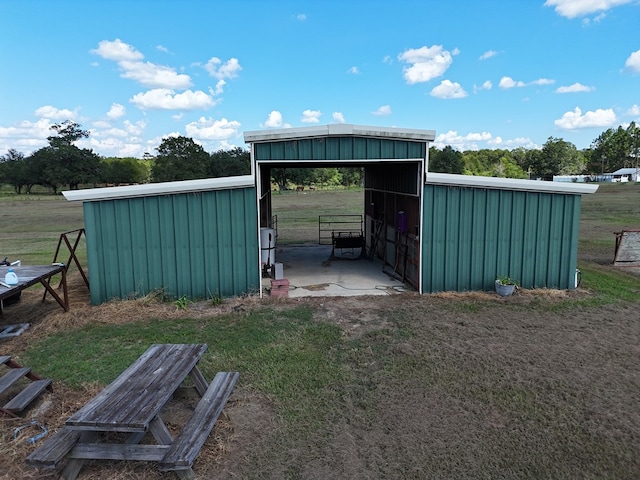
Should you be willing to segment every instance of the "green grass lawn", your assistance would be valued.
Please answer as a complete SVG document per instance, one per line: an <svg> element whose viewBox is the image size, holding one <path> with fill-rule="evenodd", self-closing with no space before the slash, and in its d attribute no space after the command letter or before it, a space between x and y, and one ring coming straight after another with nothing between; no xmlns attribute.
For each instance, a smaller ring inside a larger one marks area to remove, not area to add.
<svg viewBox="0 0 640 480"><path fill-rule="evenodd" d="M0 254L1 258L8 257L9 261L20 260L26 264L34 264L38 265L51 263L61 234L73 230L84 228L82 209L82 204L78 202L69 202L60 195L41 194L37 195L17 195L4 191L0 195L0 209L2 213L2 226L0 230ZM86 262L86 249L83 242L78 251L82 262Z"/></svg>

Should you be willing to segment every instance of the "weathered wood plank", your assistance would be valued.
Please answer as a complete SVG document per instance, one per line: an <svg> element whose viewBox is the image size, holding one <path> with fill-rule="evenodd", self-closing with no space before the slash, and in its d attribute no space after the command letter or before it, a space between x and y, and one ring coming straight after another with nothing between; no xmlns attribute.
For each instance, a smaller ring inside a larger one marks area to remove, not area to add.
<svg viewBox="0 0 640 480"><path fill-rule="evenodd" d="M31 369L27 367L20 368L16 368L12 369L3 376L0 380L0 394L4 393L7 390L15 383L30 372Z"/></svg>
<svg viewBox="0 0 640 480"><path fill-rule="evenodd" d="M196 365L207 348L207 344L183 344L181 345L153 345L133 364L99 394L67 420L67 425L91 429L109 431L145 431L151 421L165 405L189 373Z"/></svg>
<svg viewBox="0 0 640 480"><path fill-rule="evenodd" d="M218 372L214 378L205 394L199 402L194 412L178 436L174 441L165 456L158 465L160 470L164 471L171 470L181 470L190 469L223 409L239 377L239 372Z"/></svg>
<svg viewBox="0 0 640 480"><path fill-rule="evenodd" d="M156 462L162 459L170 447L167 445L150 445L128 444L87 443L77 443L68 455L68 458L77 459L123 460L138 461L151 461Z"/></svg>
<svg viewBox="0 0 640 480"><path fill-rule="evenodd" d="M10 360L11 358L11 356L7 355L1 355L0 358L0 364L4 364Z"/></svg>
<svg viewBox="0 0 640 480"><path fill-rule="evenodd" d="M43 379L32 382L17 395L4 405L3 409L16 413L18 413L22 411L52 383L52 379Z"/></svg>
<svg viewBox="0 0 640 480"><path fill-rule="evenodd" d="M38 467L43 467L54 468L70 451L78 441L80 435L80 431L74 431L68 428L64 427L50 437L27 457L26 461L27 465Z"/></svg>
<svg viewBox="0 0 640 480"><path fill-rule="evenodd" d="M191 370L190 374L189 374L193 382L196 389L201 396L203 396L208 388L208 383L198 367L196 366Z"/></svg>
<svg viewBox="0 0 640 480"><path fill-rule="evenodd" d="M617 249L615 253L614 265L619 266L640 266L640 231L632 230L624 230L624 231L617 233Z"/></svg>

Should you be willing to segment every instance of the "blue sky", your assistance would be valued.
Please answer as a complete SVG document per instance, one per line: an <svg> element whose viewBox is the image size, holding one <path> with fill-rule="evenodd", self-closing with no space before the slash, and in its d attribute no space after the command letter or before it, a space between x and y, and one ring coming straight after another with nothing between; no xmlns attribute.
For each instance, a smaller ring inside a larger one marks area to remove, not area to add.
<svg viewBox="0 0 640 480"><path fill-rule="evenodd" d="M46 145L51 125L70 118L92 133L81 145L105 156L142 156L146 151L153 154L165 135L189 135L208 151L244 146L243 131L340 123L435 130L437 146L451 145L460 149L540 147L551 137L561 138L585 149L605 129L640 121L640 0L432 0L217 1L121 0L99 1L63 0L0 0L0 16L3 20L0 54L0 155L12 148L26 154Z"/></svg>

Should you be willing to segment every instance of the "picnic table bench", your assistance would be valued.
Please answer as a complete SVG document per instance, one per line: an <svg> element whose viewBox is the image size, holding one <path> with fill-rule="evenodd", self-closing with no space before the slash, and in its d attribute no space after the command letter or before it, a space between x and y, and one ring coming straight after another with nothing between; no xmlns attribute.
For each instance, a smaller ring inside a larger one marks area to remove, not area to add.
<svg viewBox="0 0 640 480"><path fill-rule="evenodd" d="M69 459L61 475L66 479L76 479L84 462L89 459L155 461L160 471L175 471L180 478L194 478L192 465L223 409L238 379L239 372L218 372L209 385L197 365L207 348L207 344L154 344L105 389L69 418L63 427L27 457L27 464L34 467L55 468L65 459ZM187 376L191 378L193 385L201 397L192 415L174 440L160 415L162 410ZM140 444L148 430L152 434L157 444ZM112 434L110 441L103 434L120 431L121 443L114 443Z"/></svg>
<svg viewBox="0 0 640 480"><path fill-rule="evenodd" d="M3 301L19 293L23 290L39 283L43 285L48 293L50 293L61 307L66 311L69 309L66 276L66 268L64 264L57 264L53 265L17 266L0 266L0 281L3 281L7 272L10 268L14 270L18 277L19 283L14 286L6 286L0 285L0 316L3 312ZM51 278L59 273L62 274L61 285L63 289L63 295L62 298L50 284Z"/></svg>

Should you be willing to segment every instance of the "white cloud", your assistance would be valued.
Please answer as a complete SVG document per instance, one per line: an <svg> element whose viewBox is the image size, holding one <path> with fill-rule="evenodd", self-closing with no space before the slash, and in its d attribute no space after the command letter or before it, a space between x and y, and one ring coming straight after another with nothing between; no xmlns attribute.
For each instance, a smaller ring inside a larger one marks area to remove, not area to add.
<svg viewBox="0 0 640 480"><path fill-rule="evenodd" d="M500 80L499 87L503 89L508 89L518 87L524 87L532 85L549 85L555 83L555 80L551 79L543 78L537 79L527 83L522 81L516 81L508 76L503 76Z"/></svg>
<svg viewBox="0 0 640 480"><path fill-rule="evenodd" d="M115 137L126 138L128 134L126 130L118 128L104 128L106 129L96 130L92 131L92 136L98 138L104 137L109 138Z"/></svg>
<svg viewBox="0 0 640 480"><path fill-rule="evenodd" d="M156 48L158 50L165 53L171 53L168 48L162 45L157 45Z"/></svg>
<svg viewBox="0 0 640 480"><path fill-rule="evenodd" d="M477 86L474 84L473 90L474 88L474 93L476 93L482 90L490 90L492 87L493 86L491 81L488 80L484 82L481 84L483 85Z"/></svg>
<svg viewBox="0 0 640 480"><path fill-rule="evenodd" d="M307 19L307 15L303 13L301 13L296 15L296 20L301 21L306 21Z"/></svg>
<svg viewBox="0 0 640 480"><path fill-rule="evenodd" d="M187 135L200 140L225 140L237 135L241 124L237 121L230 121L225 118L219 120L215 120L210 118L200 117L198 121L187 124L185 128Z"/></svg>
<svg viewBox="0 0 640 480"><path fill-rule="evenodd" d="M544 78L540 78L529 83L532 85L550 85L555 83L555 80L551 79Z"/></svg>
<svg viewBox="0 0 640 480"><path fill-rule="evenodd" d="M435 97L444 99L463 98L467 96L466 92L459 83L448 80L443 80L439 85L435 87L431 90L430 95Z"/></svg>
<svg viewBox="0 0 640 480"><path fill-rule="evenodd" d="M598 109L594 111L588 111L583 114L580 108L576 106L575 110L564 113L561 118L554 121L554 124L561 129L571 130L594 127L612 127L617 121L617 117L612 109Z"/></svg>
<svg viewBox="0 0 640 480"><path fill-rule="evenodd" d="M586 86L580 83L575 83L568 86L561 86L556 89L556 93L571 93L586 92L590 92L596 89L593 87Z"/></svg>
<svg viewBox="0 0 640 480"><path fill-rule="evenodd" d="M391 108L388 104L380 107L375 111L371 113L374 115L377 116L386 116L391 115L392 111L391 112Z"/></svg>
<svg viewBox="0 0 640 480"><path fill-rule="evenodd" d="M11 126L7 127L0 126L0 154L10 149L14 149L27 155L38 149L47 145L47 137L52 134L51 128L52 124L50 120L46 118L42 118L35 122L23 121Z"/></svg>
<svg viewBox="0 0 640 480"><path fill-rule="evenodd" d="M136 81L144 86L154 88L174 88L181 89L190 87L192 83L189 75L183 74L178 74L173 68L154 64L149 62L140 62L122 61L118 64L124 71L121 75L122 78L130 79Z"/></svg>
<svg viewBox="0 0 640 480"><path fill-rule="evenodd" d="M345 119L342 113L340 112L334 112L332 115L333 120L337 123L345 123Z"/></svg>
<svg viewBox="0 0 640 480"><path fill-rule="evenodd" d="M98 120L92 123L92 124L95 129L107 129L111 127L111 124L107 121L102 120Z"/></svg>
<svg viewBox="0 0 640 480"><path fill-rule="evenodd" d="M605 11L617 6L631 3L632 0L546 0L543 6L554 7L556 13L570 19L580 16L588 15L596 12Z"/></svg>
<svg viewBox="0 0 640 480"><path fill-rule="evenodd" d="M270 112L266 123L259 125L264 128L287 128L291 125L283 123L283 119L282 114L278 111L274 111Z"/></svg>
<svg viewBox="0 0 640 480"><path fill-rule="evenodd" d="M127 130L128 134L137 136L142 134L144 130L146 127L146 122L142 121L138 121L134 123L133 123L128 120L124 121L125 130Z"/></svg>
<svg viewBox="0 0 640 480"><path fill-rule="evenodd" d="M636 104L634 104L626 113L631 116L640 116L640 106Z"/></svg>
<svg viewBox="0 0 640 480"><path fill-rule="evenodd" d="M72 120L76 118L78 112L65 109L58 109L50 105L39 107L34 113L36 117L43 118L54 120Z"/></svg>
<svg viewBox="0 0 640 480"><path fill-rule="evenodd" d="M410 65L403 68L403 76L408 84L422 83L443 75L453 62L452 56L459 52L455 48L453 52L445 51L441 45L435 45L431 47L424 46L418 49L410 49L398 55L398 59Z"/></svg>
<svg viewBox="0 0 640 480"><path fill-rule="evenodd" d="M212 97L203 91L195 91L187 90L181 93L176 94L173 90L164 88L159 88L136 94L129 101L143 110L149 109L168 110L186 110L205 109L213 107L216 103Z"/></svg>
<svg viewBox="0 0 640 480"><path fill-rule="evenodd" d="M191 79L188 75L177 73L175 69L167 66L156 65L150 62L143 62L143 55L132 46L117 39L114 42L105 40L100 42L98 49L91 50L90 52L109 60L116 61L123 72L120 77L133 80L147 87L154 88L170 88L185 89L192 85Z"/></svg>
<svg viewBox="0 0 640 480"><path fill-rule="evenodd" d="M489 50L489 51L483 53L479 58L479 60L485 60L495 56L499 53L493 50Z"/></svg>
<svg viewBox="0 0 640 480"><path fill-rule="evenodd" d="M469 133L466 135L461 135L456 131L450 130L450 131L437 135L437 136L433 144L439 148L449 145L460 150L477 150L479 145L476 143L480 141L485 142L491 140L492 136L489 132L475 133Z"/></svg>
<svg viewBox="0 0 640 480"><path fill-rule="evenodd" d="M503 76L500 80L499 83L499 87L503 89L508 89L516 87L521 87L525 86L524 82L518 81L520 82L515 82L512 78L507 76Z"/></svg>
<svg viewBox="0 0 640 480"><path fill-rule="evenodd" d="M320 115L321 117L321 112L316 110L310 110L308 109L303 112L301 119L302 123L319 123Z"/></svg>
<svg viewBox="0 0 640 480"><path fill-rule="evenodd" d="M504 140L501 136L497 136L487 141L487 145L491 148L506 149L512 149L522 147L529 149L539 149L540 147L534 142L530 139L526 137L517 137L513 139Z"/></svg>
<svg viewBox="0 0 640 480"><path fill-rule="evenodd" d="M125 107L122 105L117 103L113 103L110 109L107 113L107 117L111 119L116 119L120 118L125 115L126 111Z"/></svg>
<svg viewBox="0 0 640 480"><path fill-rule="evenodd" d="M90 53L98 55L105 59L118 62L123 61L136 61L144 59L143 55L132 46L123 42L119 38L113 41L104 40L100 42L98 48L90 50Z"/></svg>
<svg viewBox="0 0 640 480"><path fill-rule="evenodd" d="M243 69L236 58L232 58L223 63L218 57L213 57L205 64L205 68L209 73L209 75L220 80L225 79L233 79L238 77L238 73Z"/></svg>
<svg viewBox="0 0 640 480"><path fill-rule="evenodd" d="M356 74L356 75L360 73L359 68L356 66L352 66L354 67L349 68L348 73L351 74Z"/></svg>
<svg viewBox="0 0 640 480"><path fill-rule="evenodd" d="M638 51L633 52L628 58L625 63L625 67L635 72L640 72L640 50L636 50Z"/></svg>
<svg viewBox="0 0 640 480"><path fill-rule="evenodd" d="M461 151L470 150L477 150L485 148L492 148L511 149L520 147L531 148L538 148L538 146L528 138L524 137L520 137L509 140L504 140L499 136L494 136L488 132L472 132L462 135L455 131L451 130L437 136L434 142L434 146L441 148L449 145Z"/></svg>

